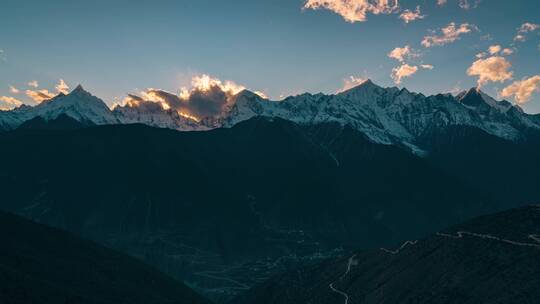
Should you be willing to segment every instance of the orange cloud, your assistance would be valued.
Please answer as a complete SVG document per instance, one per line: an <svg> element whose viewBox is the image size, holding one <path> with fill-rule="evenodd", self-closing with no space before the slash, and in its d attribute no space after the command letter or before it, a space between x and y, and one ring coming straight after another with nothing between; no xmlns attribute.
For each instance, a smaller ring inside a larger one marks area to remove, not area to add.
<svg viewBox="0 0 540 304"><path fill-rule="evenodd" d="M408 45L407 45L403 47L402 48L398 47L391 51L387 56L390 58L392 58L402 62L409 58L415 58L420 56L420 54L414 50Z"/></svg>
<svg viewBox="0 0 540 304"><path fill-rule="evenodd" d="M498 56L494 56L484 59L480 59L474 62L471 67L466 71L469 76L478 76L478 86L480 87L489 82L503 82L507 80L512 79L514 73L509 70L512 66L504 57Z"/></svg>
<svg viewBox="0 0 540 304"><path fill-rule="evenodd" d="M390 14L399 11L399 0L307 0L304 5L304 9L319 9L324 8L342 16L346 21L351 23L358 22L365 22L367 19L367 14L370 13L375 15L380 14Z"/></svg>
<svg viewBox="0 0 540 304"><path fill-rule="evenodd" d="M19 100L15 98L7 96L0 96L0 110L10 110L23 104L22 101Z"/></svg>
<svg viewBox="0 0 540 304"><path fill-rule="evenodd" d="M397 85L401 84L402 80L405 78L410 77L419 71L419 68L431 70L435 67L433 65L425 64L423 64L419 66L412 66L408 64L402 64L401 66L397 67L392 70L391 77Z"/></svg>
<svg viewBox="0 0 540 304"><path fill-rule="evenodd" d="M469 33L477 29L476 26L466 23L464 23L458 26L453 22L440 30L440 35L438 35L433 31L433 35L429 35L424 37L422 41L422 45L427 48L435 46L440 46L448 44L459 40L461 35Z"/></svg>
<svg viewBox="0 0 540 304"><path fill-rule="evenodd" d="M532 77L515 82L510 85L502 90L500 94L501 96L506 98L513 97L517 103L522 104L527 103L531 98L533 93L540 92L540 74Z"/></svg>
<svg viewBox="0 0 540 304"><path fill-rule="evenodd" d="M492 55L498 54L500 51L501 53L502 47L499 45L493 45L488 48L488 52Z"/></svg>
<svg viewBox="0 0 540 304"><path fill-rule="evenodd" d="M26 90L25 94L37 103L40 103L46 100L48 100L56 96L54 93L52 93L45 89L41 90Z"/></svg>
<svg viewBox="0 0 540 304"><path fill-rule="evenodd" d="M9 89L12 94L19 94L20 92L20 90L13 86L9 86Z"/></svg>
<svg viewBox="0 0 540 304"><path fill-rule="evenodd" d="M418 71L418 67L416 66L411 66L407 64L400 65L402 66L397 67L392 70L391 78L393 79L396 84L400 84L401 83L403 78L409 77L416 73Z"/></svg>
<svg viewBox="0 0 540 304"><path fill-rule="evenodd" d="M69 87L63 79L60 79L58 84L55 87L58 93L68 94L69 92Z"/></svg>

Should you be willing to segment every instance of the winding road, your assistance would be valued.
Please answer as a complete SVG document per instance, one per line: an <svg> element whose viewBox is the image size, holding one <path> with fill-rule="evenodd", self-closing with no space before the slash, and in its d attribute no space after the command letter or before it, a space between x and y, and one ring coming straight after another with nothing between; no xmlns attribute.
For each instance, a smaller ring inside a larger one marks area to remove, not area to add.
<svg viewBox="0 0 540 304"><path fill-rule="evenodd" d="M334 287L334 284L340 281L349 274L352 267L352 266L357 264L358 262L359 261L355 260L356 254L349 258L346 270L338 279L330 284L329 283L329 288L334 292L339 294L345 298L345 304L348 304L350 298L348 294Z"/></svg>
<svg viewBox="0 0 540 304"><path fill-rule="evenodd" d="M438 232L437 235L443 237L455 239L462 239L465 235L479 238L493 240L517 246L530 247L540 249L540 236L533 234L528 235L528 237L537 243L529 243L514 241L497 237L492 235L486 234L480 234L472 232L464 231L458 231L455 235L442 233Z"/></svg>

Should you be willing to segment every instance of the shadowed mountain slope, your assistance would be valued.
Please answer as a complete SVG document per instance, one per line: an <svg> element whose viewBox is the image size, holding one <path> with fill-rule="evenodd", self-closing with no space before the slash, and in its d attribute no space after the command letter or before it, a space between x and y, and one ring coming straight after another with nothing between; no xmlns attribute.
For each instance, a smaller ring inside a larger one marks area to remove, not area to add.
<svg viewBox="0 0 540 304"><path fill-rule="evenodd" d="M0 302L7 304L40 303L70 303L115 304L119 303L164 304L168 303L184 304L209 303L183 284L167 276L131 257L82 239L63 231L32 222L12 214L0 212Z"/></svg>

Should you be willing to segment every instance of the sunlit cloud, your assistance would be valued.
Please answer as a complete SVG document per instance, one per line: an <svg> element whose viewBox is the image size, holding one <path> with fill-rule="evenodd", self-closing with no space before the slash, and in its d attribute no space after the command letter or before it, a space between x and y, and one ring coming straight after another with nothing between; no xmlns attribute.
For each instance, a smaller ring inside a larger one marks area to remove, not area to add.
<svg viewBox="0 0 540 304"><path fill-rule="evenodd" d="M19 94L20 92L20 90L13 86L9 86L9 89L12 94Z"/></svg>
<svg viewBox="0 0 540 304"><path fill-rule="evenodd" d="M504 48L501 52L501 54L506 56L511 55L514 53L514 50L509 48Z"/></svg>
<svg viewBox="0 0 540 304"><path fill-rule="evenodd" d="M38 88L39 86L39 85L38 81L34 80L29 82L28 81L27 85L34 88Z"/></svg>
<svg viewBox="0 0 540 304"><path fill-rule="evenodd" d="M414 9L414 11L407 9L402 12L399 17L401 19L406 23L408 24L409 23L416 20L423 19L427 16L426 15L422 15L420 10L420 6L417 6L415 11Z"/></svg>
<svg viewBox="0 0 540 304"><path fill-rule="evenodd" d="M460 39L461 35L469 33L473 31L473 30L477 30L476 26L466 23L464 23L458 26L453 22L444 27L440 29L440 35L436 31L432 31L432 35L425 36L422 42L422 45L427 48L435 46L440 46L448 44L456 41Z"/></svg>
<svg viewBox="0 0 540 304"><path fill-rule="evenodd" d="M413 75L418 71L418 67L417 66L413 66L406 64L404 64L400 66L393 69L391 74L391 78L393 79L396 84L401 84L402 80Z"/></svg>
<svg viewBox="0 0 540 304"><path fill-rule="evenodd" d="M458 4L460 8L467 10L473 8L477 8L481 0L473 0L475 1L469 0L459 0Z"/></svg>
<svg viewBox="0 0 540 304"><path fill-rule="evenodd" d="M447 0L437 0L437 4L440 6L445 6L443 5L447 4Z"/></svg>
<svg viewBox="0 0 540 304"><path fill-rule="evenodd" d="M532 96L535 92L538 93L540 92L540 74L535 76L518 81L516 81L507 87L503 89L500 93L501 96L507 98L513 97L518 104L522 104L526 103L531 100Z"/></svg>
<svg viewBox="0 0 540 304"><path fill-rule="evenodd" d="M483 59L479 59L473 63L471 67L467 71L468 76L474 76L478 77L478 88L490 82L503 82L512 79L514 73L510 71L512 65L504 57L498 56L494 56L487 58Z"/></svg>
<svg viewBox="0 0 540 304"><path fill-rule="evenodd" d="M58 84L55 87L58 93L68 94L69 92L69 87L63 79L60 79Z"/></svg>
<svg viewBox="0 0 540 304"><path fill-rule="evenodd" d="M509 48L504 48L500 45L493 45L488 48L486 52L477 53L476 58L484 58L490 55L492 56L497 55L501 55L506 56L510 55L514 53L514 50Z"/></svg>
<svg viewBox="0 0 540 304"><path fill-rule="evenodd" d="M493 45L488 48L488 51L490 55L495 55L499 53L500 51L501 53L502 47L499 45Z"/></svg>
<svg viewBox="0 0 540 304"><path fill-rule="evenodd" d="M353 76L349 76L349 77L344 79L343 82L343 87L339 90L337 91L338 93L346 91L355 87L363 83L369 79L366 78Z"/></svg>
<svg viewBox="0 0 540 304"><path fill-rule="evenodd" d="M523 42L527 40L526 35L528 33L533 32L539 29L540 29L540 24L536 24L528 22L526 22L519 28L518 28L516 36L514 37L514 41L517 42Z"/></svg>
<svg viewBox="0 0 540 304"><path fill-rule="evenodd" d="M389 53L386 55L390 58L395 59L401 62L403 62L407 59L416 58L420 56L419 52L418 52L414 50L408 45L407 45L403 47L398 47L394 49Z"/></svg>
<svg viewBox="0 0 540 304"><path fill-rule="evenodd" d="M0 96L0 110L6 111L4 110L10 110L19 106L23 104L22 101L19 100L15 98L7 96Z"/></svg>
<svg viewBox="0 0 540 304"><path fill-rule="evenodd" d="M48 100L56 96L54 93L52 93L45 89L41 90L26 90L25 94L30 98L37 103L40 103L46 100Z"/></svg>
<svg viewBox="0 0 540 304"><path fill-rule="evenodd" d="M486 52L482 52L475 55L477 56L474 57L479 58L483 58L487 56L488 54Z"/></svg>
<svg viewBox="0 0 540 304"><path fill-rule="evenodd" d="M368 13L376 15L381 14L390 14L399 11L399 0L307 0L304 5L304 9L327 9L343 17L343 19L350 23L359 22L366 22Z"/></svg>
<svg viewBox="0 0 540 304"><path fill-rule="evenodd" d="M416 66L412 66L408 64L402 64L401 66L397 67L392 70L391 77L397 85L401 84L403 79L406 78L410 77L418 72L420 68L424 69L428 69L430 70L434 68L433 66L428 64L423 64L419 66L421 67Z"/></svg>
<svg viewBox="0 0 540 304"><path fill-rule="evenodd" d="M137 94L129 94L122 102L121 106L138 106L144 103L156 103L166 110L172 109L177 111L182 116L196 120L208 117L216 117L223 113L226 109L234 103L234 96L247 88L232 81L222 81L208 75L200 75L192 78L191 87L187 88L181 88L178 94L159 89L150 88ZM255 91L255 93L265 99L266 95L261 92Z"/></svg>

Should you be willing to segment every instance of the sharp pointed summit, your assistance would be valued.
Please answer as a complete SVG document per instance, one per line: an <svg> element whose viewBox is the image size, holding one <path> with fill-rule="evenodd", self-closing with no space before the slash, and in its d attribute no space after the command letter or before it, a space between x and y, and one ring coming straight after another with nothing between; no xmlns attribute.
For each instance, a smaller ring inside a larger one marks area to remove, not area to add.
<svg viewBox="0 0 540 304"><path fill-rule="evenodd" d="M82 95L80 94L87 95L92 95L87 91L85 90L81 84L78 84L75 89L72 90L70 94L77 95Z"/></svg>

